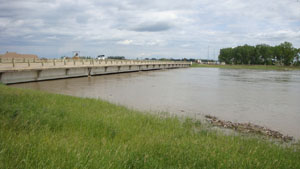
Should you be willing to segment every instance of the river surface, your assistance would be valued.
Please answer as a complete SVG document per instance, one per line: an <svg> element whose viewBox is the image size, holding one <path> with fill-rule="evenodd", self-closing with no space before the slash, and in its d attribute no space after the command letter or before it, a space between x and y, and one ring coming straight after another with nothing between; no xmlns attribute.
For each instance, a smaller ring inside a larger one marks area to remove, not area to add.
<svg viewBox="0 0 300 169"><path fill-rule="evenodd" d="M183 69L178 69L128 73L67 79L28 83L10 85L16 87L27 88L82 97L99 98L118 104L124 105L130 108L146 111L157 112L168 112L179 115L185 115L193 117L202 116L208 114L219 117L221 119L236 122L250 122L270 128L295 137L300 139L300 71L275 71L236 69L200 68L187 68Z"/></svg>

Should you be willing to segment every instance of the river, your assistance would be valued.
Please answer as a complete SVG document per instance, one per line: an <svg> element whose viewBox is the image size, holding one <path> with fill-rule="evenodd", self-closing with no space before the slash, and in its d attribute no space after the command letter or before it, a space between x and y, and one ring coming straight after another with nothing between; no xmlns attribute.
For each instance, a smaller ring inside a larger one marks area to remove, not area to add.
<svg viewBox="0 0 300 169"><path fill-rule="evenodd" d="M295 137L300 139L300 71L277 71L234 69L202 68L187 68L183 69L164 70L107 75L37 82L10 85L16 87L33 89L82 97L99 98L118 104L143 111L156 112L168 112L179 115L185 115L193 117L202 116L207 114L215 116L221 119L236 122L250 122L270 128Z"/></svg>

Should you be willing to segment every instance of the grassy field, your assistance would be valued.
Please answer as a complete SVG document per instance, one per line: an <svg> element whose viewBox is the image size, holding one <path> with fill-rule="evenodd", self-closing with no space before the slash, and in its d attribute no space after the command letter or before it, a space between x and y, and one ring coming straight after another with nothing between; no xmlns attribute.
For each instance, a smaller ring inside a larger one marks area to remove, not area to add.
<svg viewBox="0 0 300 169"><path fill-rule="evenodd" d="M300 67L292 66L284 66L266 65L217 65L199 64L193 63L191 67L196 67L213 68L219 68L236 69L250 69L267 70L300 70Z"/></svg>
<svg viewBox="0 0 300 169"><path fill-rule="evenodd" d="M287 146L258 138L245 136L229 136L210 129L199 122L188 119L184 120L173 117L164 117L132 110L103 101L94 99L88 99L14 88L0 85L0 169L6 169L61 168L65 169L70 168L167 168L270 168L300 168L300 150L299 145Z"/></svg>

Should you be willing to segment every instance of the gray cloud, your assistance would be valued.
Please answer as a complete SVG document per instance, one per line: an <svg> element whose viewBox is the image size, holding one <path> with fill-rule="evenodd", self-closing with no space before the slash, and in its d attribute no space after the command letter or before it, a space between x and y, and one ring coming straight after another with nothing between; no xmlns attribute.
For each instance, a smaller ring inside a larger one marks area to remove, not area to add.
<svg viewBox="0 0 300 169"><path fill-rule="evenodd" d="M0 0L0 54L10 49L10 51L35 53L42 56L57 57L64 55L70 55L72 50L81 50L81 54L95 56L100 53L110 55L122 55L135 57L152 57L156 56L169 57L207 57L207 45L212 50L217 50L224 47L247 44L267 43L272 45L287 41L292 42L295 47L300 47L300 17L300 3L295 0L280 1L276 0L254 0L250 1L236 0L225 1L221 0L192 0L188 3L177 0L125 0L121 1L117 0L62 0L58 1L52 0Z"/></svg>
<svg viewBox="0 0 300 169"><path fill-rule="evenodd" d="M172 28L171 24L164 22L160 22L156 23L144 23L139 25L135 28L132 30L139 32L157 32L164 31L168 30Z"/></svg>

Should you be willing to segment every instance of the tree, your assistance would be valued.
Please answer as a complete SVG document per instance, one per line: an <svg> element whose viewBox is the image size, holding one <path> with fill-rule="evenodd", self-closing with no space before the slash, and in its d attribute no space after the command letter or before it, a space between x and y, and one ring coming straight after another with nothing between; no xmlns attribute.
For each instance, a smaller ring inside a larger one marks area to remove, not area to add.
<svg viewBox="0 0 300 169"><path fill-rule="evenodd" d="M241 51L242 49L242 56L243 56L241 60L242 62L242 64L251 64L251 59L255 54L255 47L245 44L246 45L242 46Z"/></svg>
<svg viewBox="0 0 300 169"><path fill-rule="evenodd" d="M269 45L265 44L260 44L255 46L251 46L246 44L242 46L238 46L233 48L226 48L220 49L220 53L218 58L220 62L224 62L227 64L259 64L270 65L276 63L282 65L289 65L293 64L296 65L296 64L300 65L299 61L300 49L298 49L294 48L292 44L289 42L285 42L273 47Z"/></svg>
<svg viewBox="0 0 300 169"><path fill-rule="evenodd" d="M232 52L233 58L233 63L236 64L242 64L242 58L243 56L242 49L243 51L242 46L238 46L234 48L233 49L233 54Z"/></svg>
<svg viewBox="0 0 300 169"><path fill-rule="evenodd" d="M284 42L279 45L280 50L282 51L283 61L284 65L286 65L287 66L292 64L298 52L297 51L290 42Z"/></svg>
<svg viewBox="0 0 300 169"><path fill-rule="evenodd" d="M227 64L232 64L233 62L232 52L232 48L222 48L224 49L220 49L220 53L218 57L219 61L221 62L225 62Z"/></svg>
<svg viewBox="0 0 300 169"><path fill-rule="evenodd" d="M297 54L296 52L295 62L294 65L296 66L300 66L300 48L298 49L296 49Z"/></svg>
<svg viewBox="0 0 300 169"><path fill-rule="evenodd" d="M123 56L109 56L106 58L110 59L121 60L125 60L125 57ZM137 60L138 60L138 59L137 58Z"/></svg>
<svg viewBox="0 0 300 169"><path fill-rule="evenodd" d="M266 44L258 44L260 45L256 45L255 49L256 51L256 55L255 60L256 58L256 63L254 64L259 64L270 65L272 64L273 54L272 47Z"/></svg>

